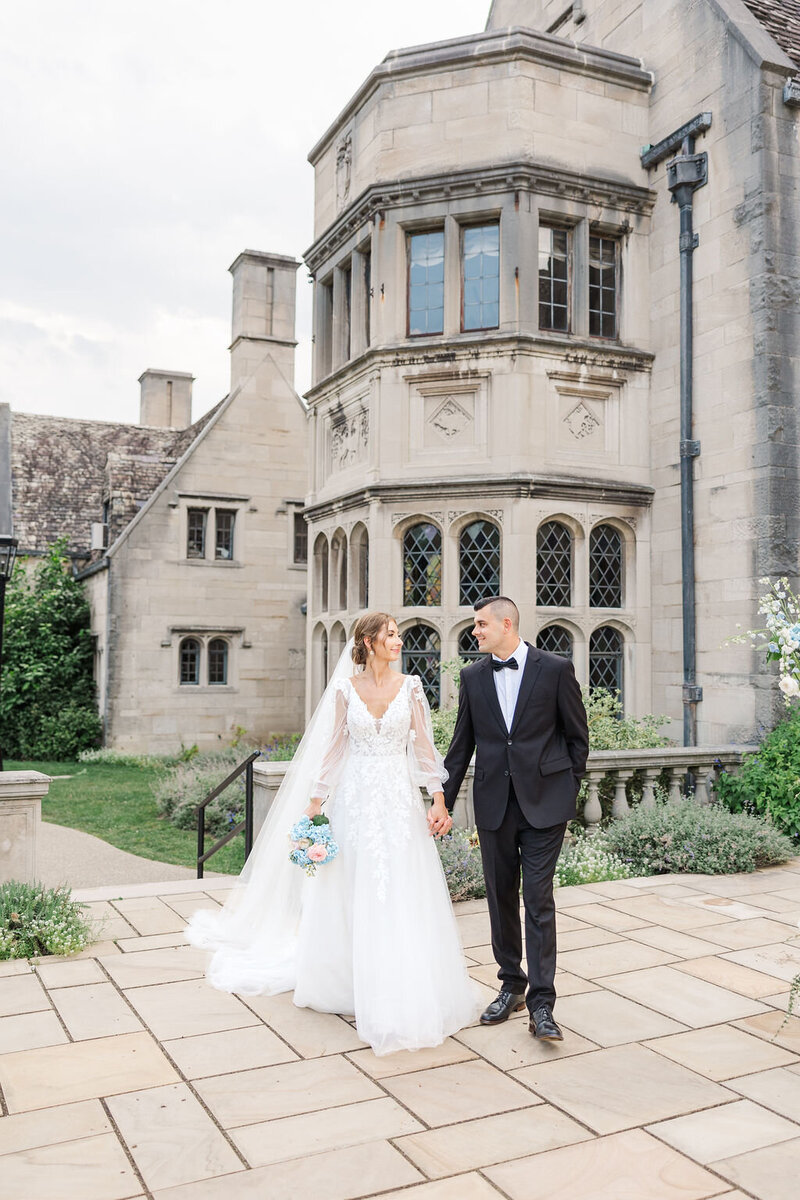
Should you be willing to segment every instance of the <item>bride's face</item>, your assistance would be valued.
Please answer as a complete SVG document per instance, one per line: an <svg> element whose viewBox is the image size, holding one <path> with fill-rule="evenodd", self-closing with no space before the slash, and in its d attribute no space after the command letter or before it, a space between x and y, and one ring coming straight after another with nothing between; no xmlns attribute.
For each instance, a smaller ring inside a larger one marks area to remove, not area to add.
<svg viewBox="0 0 800 1200"><path fill-rule="evenodd" d="M400 658L402 647L402 641L395 621L391 619L383 631L374 639L372 648L375 652L375 658L379 661L394 663Z"/></svg>

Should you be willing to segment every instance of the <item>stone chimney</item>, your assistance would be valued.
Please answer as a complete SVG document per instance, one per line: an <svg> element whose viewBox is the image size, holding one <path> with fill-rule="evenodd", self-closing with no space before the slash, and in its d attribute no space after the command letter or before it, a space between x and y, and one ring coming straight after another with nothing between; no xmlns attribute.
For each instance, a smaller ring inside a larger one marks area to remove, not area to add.
<svg viewBox="0 0 800 1200"><path fill-rule="evenodd" d="M229 268L233 278L231 364L231 391L256 372L266 356L270 355L292 386L294 373L296 278L299 262L291 257L245 249Z"/></svg>
<svg viewBox="0 0 800 1200"><path fill-rule="evenodd" d="M139 424L156 427L180 429L187 428L191 423L192 386L194 379L190 373L148 369L138 378L141 386Z"/></svg>

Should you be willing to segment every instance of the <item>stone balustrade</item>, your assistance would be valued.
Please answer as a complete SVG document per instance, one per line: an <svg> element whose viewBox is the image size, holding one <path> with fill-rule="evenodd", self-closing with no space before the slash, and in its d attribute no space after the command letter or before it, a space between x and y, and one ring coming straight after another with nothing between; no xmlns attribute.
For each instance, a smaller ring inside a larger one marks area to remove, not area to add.
<svg viewBox="0 0 800 1200"><path fill-rule="evenodd" d="M735 771L741 763L743 754L756 751L757 747L748 745L726 745L715 747L660 747L651 749L596 751L590 752L586 775L586 797L583 813L588 832L596 831L602 819L601 787L606 779L613 783L612 818L617 820L630 812L630 793L632 786L641 791L640 804L649 808L655 804L655 786L660 782L666 789L670 799L679 799L687 787L687 776L691 776L694 796L699 804L708 804L719 771ZM255 762L254 767L254 829L258 832L282 781L288 764L284 762ZM454 825L471 829L475 824L472 790L473 769L471 765L459 793L454 812Z"/></svg>
<svg viewBox="0 0 800 1200"><path fill-rule="evenodd" d="M36 771L0 772L0 883L11 881L33 883L37 877L37 850L39 830L41 821L41 800L48 793L50 778Z"/></svg>

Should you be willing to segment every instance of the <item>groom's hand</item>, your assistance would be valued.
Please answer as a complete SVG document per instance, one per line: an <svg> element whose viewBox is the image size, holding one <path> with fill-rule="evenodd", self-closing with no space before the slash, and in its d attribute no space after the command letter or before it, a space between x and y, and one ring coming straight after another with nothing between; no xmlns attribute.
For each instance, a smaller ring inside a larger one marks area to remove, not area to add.
<svg viewBox="0 0 800 1200"><path fill-rule="evenodd" d="M433 803L428 811L427 816L429 831L432 836L443 836L451 831L453 824L452 818L445 805L443 792L436 792L433 797Z"/></svg>

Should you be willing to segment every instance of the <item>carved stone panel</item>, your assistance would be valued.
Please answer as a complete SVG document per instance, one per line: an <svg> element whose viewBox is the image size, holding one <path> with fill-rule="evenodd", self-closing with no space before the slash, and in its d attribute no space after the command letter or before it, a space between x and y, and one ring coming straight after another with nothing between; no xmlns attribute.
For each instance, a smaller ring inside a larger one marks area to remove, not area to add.
<svg viewBox="0 0 800 1200"><path fill-rule="evenodd" d="M363 403L357 403L347 407L334 409L328 416L326 420L327 467L326 472L327 476L366 462L369 454L369 438L370 424L369 411Z"/></svg>
<svg viewBox="0 0 800 1200"><path fill-rule="evenodd" d="M549 372L550 393L548 399L548 459L577 465L591 461L612 464L619 461L619 417L621 381L565 371Z"/></svg>
<svg viewBox="0 0 800 1200"><path fill-rule="evenodd" d="M428 464L447 461L450 456L459 463L483 461L487 446L487 421L488 377L477 373L437 372L426 375L407 376L410 436L408 450L410 462L424 461Z"/></svg>

